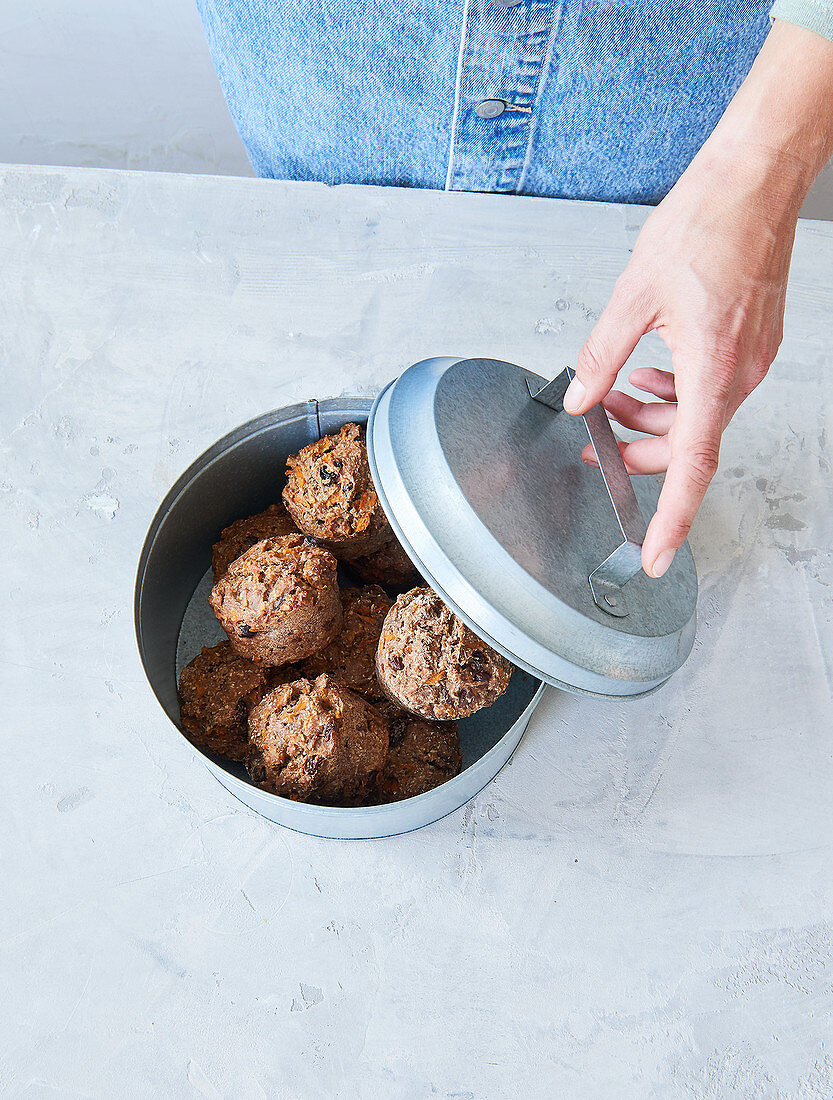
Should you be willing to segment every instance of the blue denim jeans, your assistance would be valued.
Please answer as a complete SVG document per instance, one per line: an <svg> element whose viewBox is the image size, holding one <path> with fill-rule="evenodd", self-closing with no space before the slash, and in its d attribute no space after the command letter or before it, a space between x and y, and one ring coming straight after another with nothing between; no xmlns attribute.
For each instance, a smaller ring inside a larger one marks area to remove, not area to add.
<svg viewBox="0 0 833 1100"><path fill-rule="evenodd" d="M670 189L715 125L751 65L768 31L768 0L430 0L197 0L221 85L255 171L267 177L514 193L629 202L657 202Z"/></svg>

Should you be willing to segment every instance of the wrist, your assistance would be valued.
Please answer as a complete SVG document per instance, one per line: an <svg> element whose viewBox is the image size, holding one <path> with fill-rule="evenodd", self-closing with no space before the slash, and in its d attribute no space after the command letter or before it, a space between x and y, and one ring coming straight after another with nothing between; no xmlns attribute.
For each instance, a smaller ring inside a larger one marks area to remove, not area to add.
<svg viewBox="0 0 833 1100"><path fill-rule="evenodd" d="M731 210L745 222L762 222L774 229L789 227L794 230L801 206L813 179L802 167L790 161L781 150L737 132L720 133L716 131L701 148L685 175L701 195L708 196L727 215Z"/></svg>
<svg viewBox="0 0 833 1100"><path fill-rule="evenodd" d="M734 130L728 133L715 131L702 148L695 159L696 165L716 195L732 196L740 194L750 199L765 202L770 213L797 217L799 209L816 176L818 169L809 166L806 161L751 131L743 132Z"/></svg>

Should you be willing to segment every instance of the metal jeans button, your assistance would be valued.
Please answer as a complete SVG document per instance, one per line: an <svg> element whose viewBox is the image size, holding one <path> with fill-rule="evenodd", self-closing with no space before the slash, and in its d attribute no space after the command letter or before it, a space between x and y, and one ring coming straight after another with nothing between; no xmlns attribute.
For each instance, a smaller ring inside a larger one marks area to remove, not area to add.
<svg viewBox="0 0 833 1100"><path fill-rule="evenodd" d="M478 104L474 112L480 117L486 119L490 119L498 117L505 111L510 111L531 114L532 108L528 106L523 106L512 103L502 99L487 99Z"/></svg>
<svg viewBox="0 0 833 1100"><path fill-rule="evenodd" d="M506 109L506 105L505 101L498 99L487 99L478 104L474 112L480 117L486 119L496 118L502 114Z"/></svg>

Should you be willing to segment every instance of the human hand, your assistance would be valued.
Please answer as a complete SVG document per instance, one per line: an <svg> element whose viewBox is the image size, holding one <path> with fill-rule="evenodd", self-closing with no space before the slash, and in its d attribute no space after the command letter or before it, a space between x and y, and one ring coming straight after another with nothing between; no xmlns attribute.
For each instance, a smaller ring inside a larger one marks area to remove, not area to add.
<svg viewBox="0 0 833 1100"><path fill-rule="evenodd" d="M724 178L718 187L711 173L692 166L646 222L628 265L617 282L608 305L579 354L575 379L563 401L567 411L583 412L601 399L612 420L648 435L620 447L629 473L667 472L656 514L649 526L641 554L645 572L656 577L664 573L689 529L717 467L722 432L741 403L764 378L781 342L787 277L798 208L772 216L773 204L753 179ZM631 384L661 400L645 403L610 388L642 335L653 329L671 349L674 374L650 368L633 370ZM582 456L594 463L592 446Z"/></svg>
<svg viewBox="0 0 833 1100"><path fill-rule="evenodd" d="M786 285L799 207L815 174L826 160L833 132L833 110L820 143L818 118L804 147L794 134L780 134L771 119L767 128L760 119L773 109L767 96L781 96L791 57L808 49L818 55L818 78L833 90L833 45L807 31L777 22L778 39L767 54L768 41L748 79L717 128L668 195L646 221L627 267L617 282L608 305L582 349L563 405L569 413L582 413L602 399L610 418L647 436L620 446L629 473L667 472L655 515L649 525L642 551L643 570L652 577L663 575L686 536L717 467L722 433L738 408L765 376L782 338ZM673 373L639 368L629 375L632 385L660 399L646 403L610 388L643 334L655 330L671 350ZM800 64L793 74L803 94L806 82ZM581 457L596 462L590 445Z"/></svg>

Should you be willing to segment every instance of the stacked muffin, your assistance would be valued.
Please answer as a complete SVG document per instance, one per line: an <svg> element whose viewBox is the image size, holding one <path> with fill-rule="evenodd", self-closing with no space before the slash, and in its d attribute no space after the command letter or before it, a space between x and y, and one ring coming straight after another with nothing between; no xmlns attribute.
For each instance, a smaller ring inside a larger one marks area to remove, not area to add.
<svg viewBox="0 0 833 1100"><path fill-rule="evenodd" d="M373 487L361 426L349 424L289 457L282 503L227 526L213 550L210 604L229 640L203 651L182 670L179 687L182 727L193 744L213 755L244 763L255 785L292 799L326 805L354 806L390 802L421 794L459 773L462 761L456 721L495 701L507 688L513 667L467 628L421 580L386 520ZM339 585L339 565L358 581L375 583Z"/></svg>

